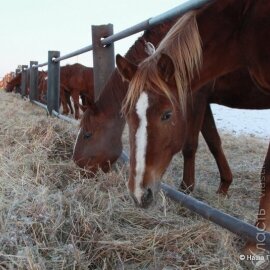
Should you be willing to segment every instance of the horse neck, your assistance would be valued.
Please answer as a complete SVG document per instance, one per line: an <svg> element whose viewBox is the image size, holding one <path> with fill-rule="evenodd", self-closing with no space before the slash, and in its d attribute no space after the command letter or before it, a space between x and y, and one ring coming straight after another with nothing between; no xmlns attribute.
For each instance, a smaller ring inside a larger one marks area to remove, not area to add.
<svg viewBox="0 0 270 270"><path fill-rule="evenodd" d="M122 108L122 102L126 95L128 88L128 83L124 82L117 69L115 69L106 84L97 103L98 107L104 112L109 114L114 117L120 116L121 106ZM135 43L128 51L125 56L129 60L134 63L138 64L150 55L148 55L145 50L145 42L150 42L156 47L169 30L175 21L172 20L157 26L145 31L142 37L139 38Z"/></svg>
<svg viewBox="0 0 270 270"><path fill-rule="evenodd" d="M249 44L242 45L242 36L246 17L248 12L250 1L243 1L227 0L225 1L217 1L198 12L197 17L197 23L202 42L203 55L202 56L203 62L199 76L195 76L195 78L192 82L192 89L194 90L198 89L206 83L214 79L215 78L235 70L245 65L245 61L243 47Z"/></svg>

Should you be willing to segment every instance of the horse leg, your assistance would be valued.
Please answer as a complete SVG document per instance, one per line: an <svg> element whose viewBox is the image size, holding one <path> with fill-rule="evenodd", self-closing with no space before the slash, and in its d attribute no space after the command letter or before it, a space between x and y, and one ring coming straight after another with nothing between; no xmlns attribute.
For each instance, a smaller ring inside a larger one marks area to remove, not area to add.
<svg viewBox="0 0 270 270"><path fill-rule="evenodd" d="M68 115L69 114L69 110L67 105L67 101L65 93L65 90L62 86L60 89L60 97L63 109L63 113L64 115Z"/></svg>
<svg viewBox="0 0 270 270"><path fill-rule="evenodd" d="M232 173L222 148L222 145L220 137L217 130L211 109L210 105L208 103L205 114L208 117L204 117L204 119L201 131L204 138L207 144L209 149L214 157L216 161L220 174L221 181L217 193L224 194L226 195L229 187L232 182Z"/></svg>
<svg viewBox="0 0 270 270"><path fill-rule="evenodd" d="M197 150L199 133L201 129L204 117L206 105L206 100L201 98L199 103L199 98L194 98L194 104L190 105L187 113L188 117L186 139L182 151L183 157L184 159L183 178L179 189L184 191L188 193L193 191L195 184L195 155Z"/></svg>
<svg viewBox="0 0 270 270"><path fill-rule="evenodd" d="M80 103L79 105L79 92L75 90L73 90L71 95L74 103L75 117L75 119L79 119L80 118L79 107Z"/></svg>
<svg viewBox="0 0 270 270"><path fill-rule="evenodd" d="M67 104L69 107L71 113L73 116L74 112L73 107L71 101L69 92L65 91L65 99L66 97Z"/></svg>
<svg viewBox="0 0 270 270"><path fill-rule="evenodd" d="M264 236L263 231L267 231L270 232L270 142L269 144L267 153L261 172L261 192L259 208L257 221L256 222L256 226L261 229L261 233L258 233L257 238L259 242L264 240ZM262 251L264 251L264 246L263 242L255 244L257 243L248 242L245 247L244 250L246 254L250 254Z"/></svg>
<svg viewBox="0 0 270 270"><path fill-rule="evenodd" d="M86 98L84 94L81 94L82 105L85 106L87 106Z"/></svg>

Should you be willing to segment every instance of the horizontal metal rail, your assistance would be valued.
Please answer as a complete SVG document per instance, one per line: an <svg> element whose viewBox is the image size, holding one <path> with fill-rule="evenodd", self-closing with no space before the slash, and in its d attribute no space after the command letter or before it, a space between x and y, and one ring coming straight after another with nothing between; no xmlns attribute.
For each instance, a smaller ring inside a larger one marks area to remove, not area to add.
<svg viewBox="0 0 270 270"><path fill-rule="evenodd" d="M169 19L171 19L175 17L180 16L190 10L193 9L199 8L208 3L214 0L191 0L180 4L180 5L161 14L152 18L150 18L135 25L117 33L113 35L107 37L101 40L101 44L105 46L129 36L140 32L148 29L156 25L164 22ZM59 61L73 57L90 51L93 49L93 45L89 45L82 48L62 56L53 59L54 62L59 62ZM32 67L36 68L46 66L48 62L46 62Z"/></svg>
<svg viewBox="0 0 270 270"><path fill-rule="evenodd" d="M149 19L128 28L113 35L107 37L101 40L101 44L105 46L108 45L109 45L114 42L120 40L124 38L140 32L145 30L149 28L150 27L149 22L150 19Z"/></svg>
<svg viewBox="0 0 270 270"><path fill-rule="evenodd" d="M31 102L38 106L43 108L44 109L48 112L47 105L39 102L35 100L32 100Z"/></svg>
<svg viewBox="0 0 270 270"><path fill-rule="evenodd" d="M79 123L79 121L73 119L59 113L54 110L52 110L52 114L58 118L67 122L71 123L75 125L78 125ZM41 103L35 100L32 100L31 102L40 107L41 107L47 111L48 114L48 109L46 104Z"/></svg>
<svg viewBox="0 0 270 270"><path fill-rule="evenodd" d="M175 18L175 17L183 15L183 14L192 9L196 9L201 7L206 4L211 2L214 0L192 0L185 2L174 8L169 10L166 12L137 24L124 30L113 35L105 38L101 40L101 44L104 45L108 45L112 43L121 39L137 33L145 30L156 25L164 22L169 19Z"/></svg>
<svg viewBox="0 0 270 270"><path fill-rule="evenodd" d="M48 62L46 62L36 65L32 66L35 68L42 67L48 65Z"/></svg>
<svg viewBox="0 0 270 270"><path fill-rule="evenodd" d="M52 110L52 114L58 118L67 122L71 123L75 125L78 125L79 123L79 121L73 119L59 113L54 110Z"/></svg>
<svg viewBox="0 0 270 270"><path fill-rule="evenodd" d="M36 65L31 66L34 68L37 68L42 67L48 65L48 62L46 62ZM30 69L30 68L31 67L27 68Z"/></svg>
<svg viewBox="0 0 270 270"><path fill-rule="evenodd" d="M162 183L161 187L165 194L167 196L176 202L181 203L187 208L193 212L198 214L204 218L211 221L235 234L239 235L240 237L262 245L264 249L270 250L270 233L252 225L242 221L230 215L224 213L190 196L178 191L166 184Z"/></svg>
<svg viewBox="0 0 270 270"><path fill-rule="evenodd" d="M178 16L180 16L191 10L200 8L201 7L205 5L214 1L220 1L218 0L191 0L184 2L176 7L169 10L159 15L149 19L149 24L150 26L154 26L158 24L162 23L169 19L172 19ZM223 0L219 0L221 1Z"/></svg>
<svg viewBox="0 0 270 270"><path fill-rule="evenodd" d="M75 51L59 57L58 58L54 58L53 61L54 62L58 62L62 60L70 58L84 53L89 51L93 50L93 46L92 45L88 45L90 46L87 46L78 50Z"/></svg>

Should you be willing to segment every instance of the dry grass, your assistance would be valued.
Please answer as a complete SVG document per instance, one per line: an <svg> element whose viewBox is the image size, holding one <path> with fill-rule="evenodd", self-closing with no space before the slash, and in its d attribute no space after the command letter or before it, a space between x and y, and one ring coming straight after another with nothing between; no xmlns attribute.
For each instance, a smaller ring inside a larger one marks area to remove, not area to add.
<svg viewBox="0 0 270 270"><path fill-rule="evenodd" d="M0 269L165 269L247 269L239 260L239 256L243 242L236 236L204 220L195 214L165 198L161 192L156 205L146 210L135 208L126 192L125 182L127 177L127 168L119 165L111 172L107 174L100 172L93 178L87 178L82 170L78 169L71 161L72 149L77 130L74 126L46 116L44 111L12 94L8 94L0 91L0 108L1 112L0 129ZM229 135L223 135L224 146L234 173L234 182L230 190L230 198L221 198L215 194L219 181L219 177L216 166L204 143L201 143L197 159L197 184L194 196L203 200L214 206L251 223L255 221L258 204L260 168L267 148L267 142L245 137L236 138ZM173 179L180 179L182 171L182 159L180 155L175 157L164 179L167 183L176 184Z"/></svg>

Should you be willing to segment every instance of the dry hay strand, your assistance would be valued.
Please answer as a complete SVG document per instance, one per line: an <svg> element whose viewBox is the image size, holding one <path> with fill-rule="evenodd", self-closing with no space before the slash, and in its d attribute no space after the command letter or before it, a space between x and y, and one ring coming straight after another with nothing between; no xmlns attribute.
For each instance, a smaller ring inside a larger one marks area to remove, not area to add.
<svg viewBox="0 0 270 270"><path fill-rule="evenodd" d="M126 191L126 182L128 175L128 168L117 164L109 174L98 172L93 178L88 178L85 172L74 165L71 159L73 145L77 130L74 126L46 116L43 110L36 107L12 94L0 92L1 126L0 155L0 269L215 269L247 269L239 260L242 243L239 238L167 199L161 191L157 203L148 209L135 208ZM242 219L253 223L256 216L259 192L258 169L261 164L267 147L266 143L250 138L236 138L229 135L223 135L224 146L236 176L230 192L230 198L222 198L215 194L219 180L216 166L204 143L201 143L197 159L197 185L194 196ZM177 154L163 179L170 184L179 184L182 168L182 156ZM252 186L252 190L248 190L247 186ZM242 157L247 157L245 164ZM251 202L247 205L242 201Z"/></svg>

